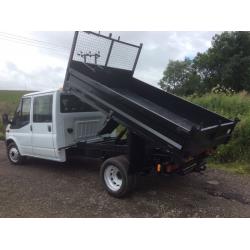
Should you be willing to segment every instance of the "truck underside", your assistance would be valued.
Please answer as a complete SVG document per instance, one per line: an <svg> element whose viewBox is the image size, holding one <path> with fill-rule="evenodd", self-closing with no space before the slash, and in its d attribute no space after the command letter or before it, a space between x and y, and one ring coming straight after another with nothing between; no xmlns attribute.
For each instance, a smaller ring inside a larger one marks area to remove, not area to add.
<svg viewBox="0 0 250 250"><path fill-rule="evenodd" d="M66 149L67 158L80 155L86 157L99 158L103 160L122 155L126 156L130 164L129 172L133 174L143 173L152 174L179 174L183 175L195 171L197 172L205 170L206 166L205 158L206 159L210 153L203 153L194 157L189 157L185 159L181 159L177 160L176 156L166 148L159 148L151 142L131 132L128 132L126 138L122 138L127 130L126 128L119 133L117 137L97 137L90 141L77 142L79 143Z"/></svg>

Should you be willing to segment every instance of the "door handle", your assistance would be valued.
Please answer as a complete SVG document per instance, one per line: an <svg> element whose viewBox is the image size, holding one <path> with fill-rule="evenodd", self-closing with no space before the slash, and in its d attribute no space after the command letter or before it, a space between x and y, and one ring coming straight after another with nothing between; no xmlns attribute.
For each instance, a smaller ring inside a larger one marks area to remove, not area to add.
<svg viewBox="0 0 250 250"><path fill-rule="evenodd" d="M48 131L51 132L51 125L48 125Z"/></svg>
<svg viewBox="0 0 250 250"><path fill-rule="evenodd" d="M31 124L30 127L30 131L34 130L33 129Z"/></svg>

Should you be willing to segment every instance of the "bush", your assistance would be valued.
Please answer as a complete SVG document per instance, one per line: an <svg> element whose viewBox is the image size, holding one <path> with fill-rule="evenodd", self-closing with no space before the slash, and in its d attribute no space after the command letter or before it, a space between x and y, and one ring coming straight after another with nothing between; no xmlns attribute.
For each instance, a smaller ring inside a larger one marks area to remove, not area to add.
<svg viewBox="0 0 250 250"><path fill-rule="evenodd" d="M189 100L195 103L208 109L224 116L231 119L238 118L241 120L237 125L233 133L232 138L229 143L225 145L221 145L218 149L216 154L213 159L218 162L224 163L229 162L250 162L250 96L245 92L241 92L241 93L229 95L222 93L217 94L215 93L211 93L200 97L194 96L188 97Z"/></svg>

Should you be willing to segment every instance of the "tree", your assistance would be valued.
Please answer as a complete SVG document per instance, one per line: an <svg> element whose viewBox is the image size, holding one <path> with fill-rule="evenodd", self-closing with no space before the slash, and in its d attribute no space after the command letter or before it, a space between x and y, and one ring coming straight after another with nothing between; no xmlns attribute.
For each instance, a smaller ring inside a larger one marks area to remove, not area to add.
<svg viewBox="0 0 250 250"><path fill-rule="evenodd" d="M170 61L166 69L163 74L163 78L160 80L159 84L161 88L169 92L171 92L180 95L189 95L196 91L198 91L198 89L200 85L200 78L197 74L193 67L193 61L186 57L184 61Z"/></svg>
<svg viewBox="0 0 250 250"><path fill-rule="evenodd" d="M225 32L215 35L212 39L212 46L206 52L197 54L193 60L185 61L171 61L168 65L159 84L164 89L177 93L184 93L184 95L196 92L200 93L209 91L218 85L224 88L230 88L237 92L244 90L250 91L250 32ZM172 73L176 72L177 76Z"/></svg>
<svg viewBox="0 0 250 250"><path fill-rule="evenodd" d="M205 71L209 74L205 76L203 80L208 84L210 88L218 84L222 86L227 88L231 88L236 91L246 90L250 91L250 32L224 32L219 35L215 35L212 40L212 47L203 54L198 54L195 59L195 64L199 72Z"/></svg>

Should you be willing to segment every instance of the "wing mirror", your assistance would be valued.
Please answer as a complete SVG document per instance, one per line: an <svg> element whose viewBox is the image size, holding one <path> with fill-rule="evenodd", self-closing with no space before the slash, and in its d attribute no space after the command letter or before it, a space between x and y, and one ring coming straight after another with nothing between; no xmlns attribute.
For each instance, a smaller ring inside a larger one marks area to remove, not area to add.
<svg viewBox="0 0 250 250"><path fill-rule="evenodd" d="M2 122L4 126L5 127L12 122L9 120L8 113L7 115L6 113L2 115Z"/></svg>

